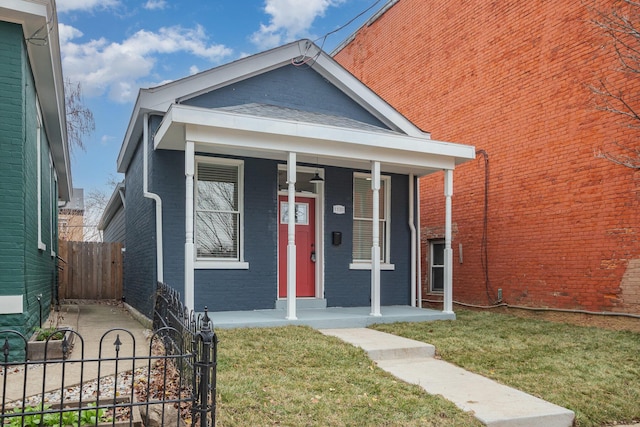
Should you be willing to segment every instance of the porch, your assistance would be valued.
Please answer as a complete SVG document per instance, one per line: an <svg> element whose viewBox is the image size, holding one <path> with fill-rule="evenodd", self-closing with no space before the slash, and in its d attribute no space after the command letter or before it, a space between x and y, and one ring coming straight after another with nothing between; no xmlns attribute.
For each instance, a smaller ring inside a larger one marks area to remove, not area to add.
<svg viewBox="0 0 640 427"><path fill-rule="evenodd" d="M382 306L381 311L381 316L371 316L371 307L338 307L316 308L297 308L297 319L293 320L286 319L286 309L277 309L246 311L233 311L213 312L208 314L212 320L214 328L221 329L226 329L248 327L274 327L292 325L303 325L318 329L343 328L360 328L379 323L410 322L418 322L442 320L455 320L455 313L407 306Z"/></svg>

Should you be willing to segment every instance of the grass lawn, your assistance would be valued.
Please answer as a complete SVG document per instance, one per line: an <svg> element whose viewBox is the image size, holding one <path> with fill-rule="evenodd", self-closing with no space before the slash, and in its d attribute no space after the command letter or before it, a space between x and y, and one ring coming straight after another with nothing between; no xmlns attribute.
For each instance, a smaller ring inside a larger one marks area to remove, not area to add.
<svg viewBox="0 0 640 427"><path fill-rule="evenodd" d="M403 383L375 366L363 351L332 337L327 337L310 328L302 327L218 330L219 344L218 373L217 426L470 426L482 426L470 414L462 412L449 402L439 397L426 394L421 388Z"/></svg>
<svg viewBox="0 0 640 427"><path fill-rule="evenodd" d="M458 320L423 323L401 323L375 326L374 329L430 343L436 346L439 357L471 371L475 372L572 410L576 413L576 425L581 426L600 426L617 422L627 422L640 420L640 333L626 331L615 331L533 319L525 319L506 314L462 310L456 312Z"/></svg>

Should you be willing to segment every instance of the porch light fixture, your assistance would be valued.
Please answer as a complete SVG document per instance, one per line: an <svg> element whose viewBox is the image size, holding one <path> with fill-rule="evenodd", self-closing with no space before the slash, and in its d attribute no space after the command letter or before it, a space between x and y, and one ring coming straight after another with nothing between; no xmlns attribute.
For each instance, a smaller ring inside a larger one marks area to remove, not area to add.
<svg viewBox="0 0 640 427"><path fill-rule="evenodd" d="M316 169L315 174L309 181L309 182L314 184L324 182L323 178L319 175L318 170L318 157L316 160Z"/></svg>
<svg viewBox="0 0 640 427"><path fill-rule="evenodd" d="M320 183L324 181L322 177L318 175L320 174L316 171L315 175L308 181L311 183Z"/></svg>

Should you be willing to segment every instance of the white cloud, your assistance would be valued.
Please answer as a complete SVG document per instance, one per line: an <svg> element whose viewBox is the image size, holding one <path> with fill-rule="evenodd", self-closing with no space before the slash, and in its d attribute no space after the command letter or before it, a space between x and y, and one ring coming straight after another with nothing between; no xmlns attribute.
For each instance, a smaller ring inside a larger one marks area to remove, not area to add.
<svg viewBox="0 0 640 427"><path fill-rule="evenodd" d="M100 139L102 145L109 145L110 142L115 140L115 137L110 135L103 135Z"/></svg>
<svg viewBox="0 0 640 427"><path fill-rule="evenodd" d="M164 0L148 0L143 7L146 9L150 10L165 9L167 6L167 2Z"/></svg>
<svg viewBox="0 0 640 427"><path fill-rule="evenodd" d="M309 29L317 17L322 17L329 7L336 6L344 2L346 0L265 0L264 12L270 16L269 25L261 24L259 30L252 34L251 41L260 48L264 49L272 47L301 38L309 37Z"/></svg>
<svg viewBox="0 0 640 427"><path fill-rule="evenodd" d="M119 102L127 102L135 99L142 81L151 79L167 81L161 77L153 74L155 65L160 55L178 54L185 53L209 60L214 63L231 54L232 50L222 45L209 43L204 29L200 26L190 29L177 26L162 28L156 32L141 30L119 43L102 38L82 43L72 41L82 36L80 31L68 25L60 24L60 32L62 59L65 76L71 80L81 82L84 96L95 97L107 93L110 99Z"/></svg>
<svg viewBox="0 0 640 427"><path fill-rule="evenodd" d="M192 65L189 70L190 75L192 75L196 74L200 72L199 68L195 65Z"/></svg>
<svg viewBox="0 0 640 427"><path fill-rule="evenodd" d="M104 9L117 6L120 4L119 0L57 0L56 5L57 11L60 13L74 11L78 10L85 11L90 11L96 9Z"/></svg>

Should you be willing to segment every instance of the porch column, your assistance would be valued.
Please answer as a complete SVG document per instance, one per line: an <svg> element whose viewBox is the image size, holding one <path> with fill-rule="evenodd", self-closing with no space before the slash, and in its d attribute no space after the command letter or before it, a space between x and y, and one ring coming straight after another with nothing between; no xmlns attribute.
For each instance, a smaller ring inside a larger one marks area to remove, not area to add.
<svg viewBox="0 0 640 427"><path fill-rule="evenodd" d="M185 304L188 310L195 310L194 303L194 174L195 170L194 141L186 141L185 146L185 208L185 269L184 274Z"/></svg>
<svg viewBox="0 0 640 427"><path fill-rule="evenodd" d="M452 236L452 205L453 183L453 170L449 169L444 171L445 215L445 238L444 261L444 296L443 311L446 313L453 313L452 298L452 283L453 253L451 244Z"/></svg>
<svg viewBox="0 0 640 427"><path fill-rule="evenodd" d="M288 234L287 257L287 309L286 320L297 320L296 305L296 256L295 233L295 194L296 172L296 153L288 152L287 173L288 195Z"/></svg>
<svg viewBox="0 0 640 427"><path fill-rule="evenodd" d="M373 192L372 197L373 206L372 207L372 240L371 263L371 316L381 316L380 305L380 263L379 208L380 172L380 162L374 161L372 164L372 178L371 183Z"/></svg>

